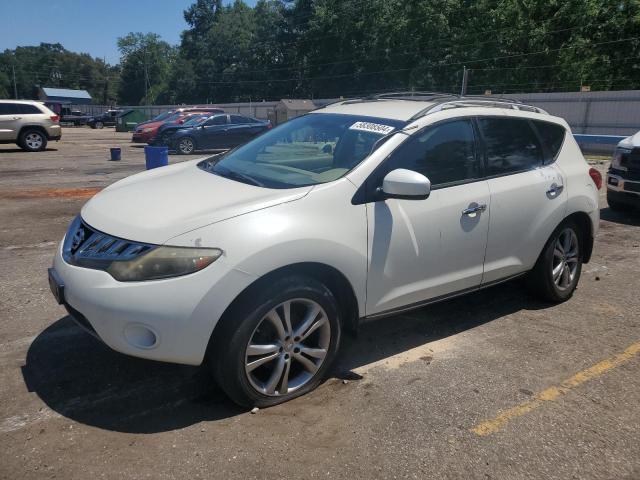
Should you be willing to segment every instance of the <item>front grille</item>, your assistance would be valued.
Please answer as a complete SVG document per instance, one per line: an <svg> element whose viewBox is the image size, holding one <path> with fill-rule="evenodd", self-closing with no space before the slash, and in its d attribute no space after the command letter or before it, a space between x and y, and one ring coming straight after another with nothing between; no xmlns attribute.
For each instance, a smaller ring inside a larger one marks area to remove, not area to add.
<svg viewBox="0 0 640 480"><path fill-rule="evenodd" d="M68 263L89 268L103 268L113 261L129 261L148 252L156 246L123 239L109 235L94 229L77 217L72 223L66 236L63 246L63 257Z"/></svg>
<svg viewBox="0 0 640 480"><path fill-rule="evenodd" d="M628 171L633 172L640 172L640 147L636 147L630 151L621 153L620 163L622 167L626 167Z"/></svg>

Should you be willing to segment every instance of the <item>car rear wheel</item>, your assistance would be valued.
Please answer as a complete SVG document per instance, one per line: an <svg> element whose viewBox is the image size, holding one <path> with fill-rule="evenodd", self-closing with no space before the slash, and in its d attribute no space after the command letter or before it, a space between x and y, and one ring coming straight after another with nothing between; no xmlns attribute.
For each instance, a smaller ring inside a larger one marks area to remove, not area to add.
<svg viewBox="0 0 640 480"><path fill-rule="evenodd" d="M177 150L179 154L187 155L193 153L195 149L195 143L193 139L189 137L184 137L178 140L177 146Z"/></svg>
<svg viewBox="0 0 640 480"><path fill-rule="evenodd" d="M45 150L47 143L47 137L39 130L26 130L21 133L19 141L19 146L24 150L33 152L38 151Z"/></svg>
<svg viewBox="0 0 640 480"><path fill-rule="evenodd" d="M96 121L98 122L94 122L96 123L94 124L96 129L100 129L104 128L104 123L100 121Z"/></svg>
<svg viewBox="0 0 640 480"><path fill-rule="evenodd" d="M320 384L335 359L339 345L341 333L337 302L329 289L321 283L311 278L296 276L282 279L252 296L253 301L245 302L225 316L224 323L213 335L221 335L215 339L215 352L210 357L217 381L230 398L240 405L264 407L281 403L311 391Z"/></svg>
<svg viewBox="0 0 640 480"><path fill-rule="evenodd" d="M528 279L531 290L540 298L547 301L558 303L568 300L573 294L580 278L582 266L582 244L581 231L574 222L565 222L558 227L551 236L546 245Z"/></svg>

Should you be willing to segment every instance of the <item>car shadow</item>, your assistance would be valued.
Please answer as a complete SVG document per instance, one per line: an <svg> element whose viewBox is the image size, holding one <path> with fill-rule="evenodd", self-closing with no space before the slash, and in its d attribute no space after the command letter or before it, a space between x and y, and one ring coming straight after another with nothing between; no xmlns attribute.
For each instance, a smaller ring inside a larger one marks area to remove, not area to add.
<svg viewBox="0 0 640 480"><path fill-rule="evenodd" d="M621 224L631 226L640 226L640 209L631 209L628 211L615 211L608 207L607 207L600 210L600 216L601 220L609 221L609 222Z"/></svg>
<svg viewBox="0 0 640 480"><path fill-rule="evenodd" d="M248 411L233 404L215 384L206 366L190 367L144 360L117 353L86 333L68 317L64 317L43 331L30 345L22 372L28 390L37 394L50 409L72 420L107 430L134 433L152 433L178 429L201 422L228 418ZM545 304L533 300L511 283L400 315L363 324L356 337L346 335L332 377L357 379L354 369L464 331L518 311L545 308Z"/></svg>
<svg viewBox="0 0 640 480"><path fill-rule="evenodd" d="M55 148L52 148L48 147L43 150L35 152L32 152L26 151L20 148L0 148L0 154L3 153L19 153L30 154L28 153L38 154L44 152L54 152L59 150Z"/></svg>

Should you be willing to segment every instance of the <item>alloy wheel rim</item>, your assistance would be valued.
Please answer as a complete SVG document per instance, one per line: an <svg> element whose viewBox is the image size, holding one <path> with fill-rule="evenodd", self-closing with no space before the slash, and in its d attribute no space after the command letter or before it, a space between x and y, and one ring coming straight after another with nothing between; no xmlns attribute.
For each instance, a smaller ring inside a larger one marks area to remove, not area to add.
<svg viewBox="0 0 640 480"><path fill-rule="evenodd" d="M552 278L557 288L562 291L569 289L574 282L578 266L579 252L579 245L577 235L570 227L561 232L556 241L554 247L552 266Z"/></svg>
<svg viewBox="0 0 640 480"><path fill-rule="evenodd" d="M182 152L187 153L191 153L193 149L193 144L191 140L187 139L183 139L180 143L180 148Z"/></svg>
<svg viewBox="0 0 640 480"><path fill-rule="evenodd" d="M331 328L327 314L318 303L309 299L295 298L281 303L269 311L260 321L251 336L245 351L245 372L250 384L257 392L270 396L281 396L295 392L311 381L323 365L327 355L331 339Z"/></svg>
<svg viewBox="0 0 640 480"><path fill-rule="evenodd" d="M32 149L37 149L41 148L42 144L42 136L39 134L35 133L31 133L26 136L26 137L25 141L28 147Z"/></svg>

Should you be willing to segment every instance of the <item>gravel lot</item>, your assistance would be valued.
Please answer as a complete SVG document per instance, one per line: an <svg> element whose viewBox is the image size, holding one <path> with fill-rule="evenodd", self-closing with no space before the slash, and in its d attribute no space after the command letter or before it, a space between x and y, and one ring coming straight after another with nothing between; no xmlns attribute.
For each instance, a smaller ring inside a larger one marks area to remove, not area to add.
<svg viewBox="0 0 640 480"><path fill-rule="evenodd" d="M640 303L638 272L640 268L640 215L619 215L609 211L603 194L601 228L592 262L586 266L576 295L563 305L549 306L530 299L517 282L363 326L358 338L347 338L336 374L315 392L286 404L251 414L231 404L210 380L206 369L163 364L126 357L112 351L76 327L54 301L48 289L46 270L70 220L95 191L121 178L144 169L143 148L129 144L130 135L112 131L65 128L61 142L51 144L46 152L24 153L8 145L0 145L0 303L0 478L118 479L129 478L291 478L640 479ZM109 146L123 146L122 162L108 162ZM171 163L185 159L172 155Z"/></svg>

